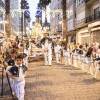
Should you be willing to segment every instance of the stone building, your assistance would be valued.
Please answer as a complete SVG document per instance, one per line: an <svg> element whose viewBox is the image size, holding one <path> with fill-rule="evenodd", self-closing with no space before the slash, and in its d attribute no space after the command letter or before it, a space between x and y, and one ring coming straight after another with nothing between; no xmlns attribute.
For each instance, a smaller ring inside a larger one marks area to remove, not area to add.
<svg viewBox="0 0 100 100"><path fill-rule="evenodd" d="M5 17L6 16L5 13L5 0L0 0L0 34L6 35L4 34L6 34L5 30L5 26L6 22Z"/></svg>
<svg viewBox="0 0 100 100"><path fill-rule="evenodd" d="M100 0L66 0L66 15L63 12L63 6L61 6L62 2L62 0L51 0L51 14L52 12L51 17L51 31L54 35L56 33L60 33L62 32L62 28L66 27L64 26L62 21L63 17L62 16L64 15L67 17L66 24L67 31L66 34L68 38L68 43L71 44L71 43L74 44L76 43L83 44L87 43L90 44L94 42L99 42L100 44Z"/></svg>
<svg viewBox="0 0 100 100"><path fill-rule="evenodd" d="M68 39L68 43L73 45L76 41L76 37L75 39L76 33L76 26L75 28L76 24L76 5L75 0L66 0L66 10L67 14L66 12L67 19L67 23L66 21L67 27L67 31Z"/></svg>
<svg viewBox="0 0 100 100"><path fill-rule="evenodd" d="M16 37L18 35L20 26L20 19L21 21L20 16L21 16L20 13L21 15L20 8L20 3L19 5L20 0L10 0L10 18L11 24L10 22L11 26L11 38L14 37Z"/></svg>
<svg viewBox="0 0 100 100"><path fill-rule="evenodd" d="M62 0L51 0L50 8L51 10L51 15L50 19L51 25L51 33L53 34L57 33L61 33L62 31Z"/></svg>
<svg viewBox="0 0 100 100"><path fill-rule="evenodd" d="M83 44L87 43L89 44L93 42L99 42L100 44L100 0L76 0L76 26L77 30L76 37L77 43Z"/></svg>

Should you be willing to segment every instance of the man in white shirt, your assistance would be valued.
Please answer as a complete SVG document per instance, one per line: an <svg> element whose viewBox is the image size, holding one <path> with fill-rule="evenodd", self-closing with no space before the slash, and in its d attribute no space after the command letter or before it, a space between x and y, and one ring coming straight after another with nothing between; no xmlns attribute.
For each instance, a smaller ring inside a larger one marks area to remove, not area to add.
<svg viewBox="0 0 100 100"><path fill-rule="evenodd" d="M48 33L44 33L44 38L39 42L43 45L42 46L44 53L45 66L46 65L50 65L51 67L52 63L52 40L48 37Z"/></svg>

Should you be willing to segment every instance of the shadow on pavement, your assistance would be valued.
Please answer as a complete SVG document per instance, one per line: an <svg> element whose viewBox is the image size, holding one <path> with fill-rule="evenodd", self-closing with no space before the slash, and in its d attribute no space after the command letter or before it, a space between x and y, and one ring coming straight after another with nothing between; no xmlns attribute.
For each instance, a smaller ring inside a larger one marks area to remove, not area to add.
<svg viewBox="0 0 100 100"><path fill-rule="evenodd" d="M60 67L63 69L74 70L81 70L78 68L76 68L70 65L68 66L64 65Z"/></svg>
<svg viewBox="0 0 100 100"><path fill-rule="evenodd" d="M84 79L83 82L88 85L98 83L96 82L100 82L100 80L93 78L89 79Z"/></svg>
<svg viewBox="0 0 100 100"><path fill-rule="evenodd" d="M49 75L42 73L37 73L34 75L29 75L25 77L28 78L33 78L45 76L51 76L53 75Z"/></svg>
<svg viewBox="0 0 100 100"><path fill-rule="evenodd" d="M43 71L45 70L40 68L36 69L30 68L32 69L28 68L28 73L35 72Z"/></svg>
<svg viewBox="0 0 100 100"><path fill-rule="evenodd" d="M10 90L8 86L6 86L3 91L3 96L1 97L0 95L0 100L12 100L12 98ZM0 90L0 94L1 96L1 92ZM1 91L1 86L0 89Z"/></svg>
<svg viewBox="0 0 100 100"><path fill-rule="evenodd" d="M88 75L85 71L84 73L70 73L71 76L77 76Z"/></svg>
<svg viewBox="0 0 100 100"><path fill-rule="evenodd" d="M27 81L26 88L34 87L43 86L49 86L54 84L52 82L47 80L48 81L39 81L28 83Z"/></svg>
<svg viewBox="0 0 100 100"><path fill-rule="evenodd" d="M26 99L27 100L56 100L56 97L52 92L48 91L39 90L35 91L32 91L30 95L27 95L28 94L30 94L26 92Z"/></svg>
<svg viewBox="0 0 100 100"><path fill-rule="evenodd" d="M78 68L71 67L73 68L69 67L62 67L62 69L71 70L81 70Z"/></svg>

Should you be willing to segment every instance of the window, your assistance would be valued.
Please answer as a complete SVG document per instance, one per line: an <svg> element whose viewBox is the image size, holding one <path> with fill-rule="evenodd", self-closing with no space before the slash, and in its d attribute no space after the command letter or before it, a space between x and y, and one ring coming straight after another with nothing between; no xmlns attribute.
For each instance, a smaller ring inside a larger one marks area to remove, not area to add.
<svg viewBox="0 0 100 100"><path fill-rule="evenodd" d="M85 2L85 0L76 0L76 7L77 7L81 4Z"/></svg>
<svg viewBox="0 0 100 100"><path fill-rule="evenodd" d="M67 0L67 4L68 3L72 0Z"/></svg>
<svg viewBox="0 0 100 100"><path fill-rule="evenodd" d="M59 17L60 17L58 13L58 19L59 21Z"/></svg>
<svg viewBox="0 0 100 100"><path fill-rule="evenodd" d="M94 9L94 19L97 19L99 16L99 7L98 7Z"/></svg>
<svg viewBox="0 0 100 100"><path fill-rule="evenodd" d="M73 19L67 22L67 30L69 31L73 30L74 26L73 27L74 22L73 24Z"/></svg>
<svg viewBox="0 0 100 100"><path fill-rule="evenodd" d="M73 14L73 5L71 5L67 10L67 18L70 18Z"/></svg>

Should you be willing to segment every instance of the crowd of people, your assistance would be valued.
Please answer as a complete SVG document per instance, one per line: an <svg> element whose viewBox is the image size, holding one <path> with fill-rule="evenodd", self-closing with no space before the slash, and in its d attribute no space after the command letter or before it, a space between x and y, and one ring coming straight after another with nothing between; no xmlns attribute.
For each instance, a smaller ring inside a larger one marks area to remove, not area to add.
<svg viewBox="0 0 100 100"><path fill-rule="evenodd" d="M58 40L54 42L52 40L47 33L45 33L43 38L39 41L41 46L42 46L44 57L45 65L47 65L51 66L52 64L53 57L55 57L56 61L57 64L62 63L73 66L77 68L80 68L85 71L89 73L95 77L96 79L97 77L97 76L100 71L100 44L96 42L94 43L90 46L86 43L85 45L81 45L77 44L72 47L69 45L65 44ZM12 89L13 94L15 93L18 99L19 100L24 100L24 96L25 92L24 90L25 84L25 78L28 65L28 56L29 52L28 48L31 46L29 46L29 42L28 40L24 40L22 41L18 39L18 36L15 40L8 38L6 38L4 42L0 48L0 66L5 68L5 71L8 75L9 76Z"/></svg>
<svg viewBox="0 0 100 100"><path fill-rule="evenodd" d="M65 63L65 64L68 63L66 64L71 65L77 68L82 68L80 69L84 70L89 73L93 75L94 75L95 78L97 78L97 74L99 73L100 69L100 47L99 43L96 42L94 43L90 46L86 43L85 45L80 45L78 44L73 46L75 47L71 48L70 46L66 45L56 44L55 48L56 62L59 63L59 62L62 58L62 55ZM63 55L62 53L63 51Z"/></svg>
<svg viewBox="0 0 100 100"><path fill-rule="evenodd" d="M95 78L97 78L97 74L99 73L100 69L100 44L96 42L91 45L88 45L87 43L83 45L81 45L77 44L72 47L69 45L67 45L60 41L55 41L55 43L53 43L53 41L49 38L48 34L45 33L44 38L40 41L42 45L42 47L44 51L44 57L45 65L50 65L51 67L52 63L52 58L55 57L56 59L56 63L62 63L63 59L66 65L66 63L69 65L73 65L71 66L82 68L80 69L84 70L89 73L93 75L94 75Z"/></svg>
<svg viewBox="0 0 100 100"><path fill-rule="evenodd" d="M5 38L5 40L0 47L0 67L1 67L6 70L3 71L8 74L12 90L12 93L14 96L15 94L18 99L19 100L24 100L24 96L25 92L24 90L25 84L25 78L28 65L28 49L29 45L27 40L20 40L17 38L14 40L9 38Z"/></svg>

